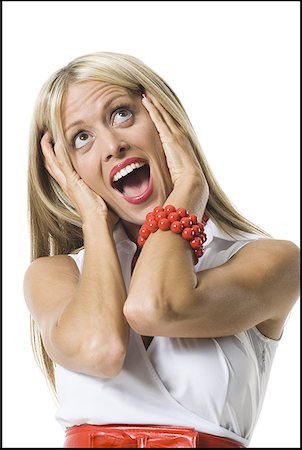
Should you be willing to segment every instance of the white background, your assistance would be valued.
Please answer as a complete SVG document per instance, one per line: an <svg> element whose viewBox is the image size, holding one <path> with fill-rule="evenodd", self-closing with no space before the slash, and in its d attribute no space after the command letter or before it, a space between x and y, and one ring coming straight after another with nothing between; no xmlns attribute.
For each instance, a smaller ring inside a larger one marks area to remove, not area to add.
<svg viewBox="0 0 302 450"><path fill-rule="evenodd" d="M3 446L19 448L36 447L62 447L64 434L54 418L56 408L42 375L36 365L31 350L29 334L29 315L23 298L22 285L24 273L29 263L29 234L27 220L27 146L31 114L38 90L50 74L77 56L96 51L114 51L131 54L141 59L160 74L177 93L185 106L210 164L224 190L243 214L277 238L290 240L299 245L300 216L299 177L299 90L300 70L299 47L299 2L204 2L196 1L124 2L3 1L3 130L3 358ZM252 439L251 447L296 448L300 447L300 391L299 302L297 302L289 318L277 352L262 412Z"/></svg>

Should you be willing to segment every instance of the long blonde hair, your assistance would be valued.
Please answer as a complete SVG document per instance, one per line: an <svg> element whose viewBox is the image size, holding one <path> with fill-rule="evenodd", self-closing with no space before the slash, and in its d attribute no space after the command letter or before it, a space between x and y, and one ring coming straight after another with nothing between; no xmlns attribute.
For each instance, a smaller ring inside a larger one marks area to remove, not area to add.
<svg viewBox="0 0 302 450"><path fill-rule="evenodd" d="M259 233L269 237L268 234L242 216L232 204L217 182L207 162L190 121L180 101L174 92L162 78L137 58L129 55L109 52L99 52L82 56L73 60L66 66L55 72L43 86L38 96L35 107L31 126L29 150L29 172L28 181L29 215L31 234L31 260L47 255L68 254L83 246L83 237L80 217L56 182L49 174L44 165L40 142L44 132L49 131L55 140L60 139L64 141L61 116L61 109L62 101L68 87L72 84L91 80L106 82L126 88L137 93L148 91L155 96L181 127L186 132L209 186L209 198L205 213L227 233L233 236L238 236L240 232ZM40 332L36 323L31 319L31 328L33 349L38 363L55 393L55 386L54 365L44 348Z"/></svg>

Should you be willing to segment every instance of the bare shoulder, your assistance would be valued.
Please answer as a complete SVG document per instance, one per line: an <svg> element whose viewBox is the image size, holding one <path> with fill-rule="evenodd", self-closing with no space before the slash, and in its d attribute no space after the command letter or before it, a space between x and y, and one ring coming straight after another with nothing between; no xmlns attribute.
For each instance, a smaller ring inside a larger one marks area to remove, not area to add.
<svg viewBox="0 0 302 450"><path fill-rule="evenodd" d="M270 239L264 239L266 238L248 242L250 243L239 250L235 256L246 253L247 254L251 252L254 254L259 253L259 256L265 256L268 260L278 262L289 262L298 263L300 255L300 248L293 242L288 240Z"/></svg>
<svg viewBox="0 0 302 450"><path fill-rule="evenodd" d="M54 256L46 256L35 259L29 266L25 273L25 278L29 278L37 276L55 274L63 270L67 272L74 272L74 273L78 272L77 265L71 257L67 255L56 255Z"/></svg>
<svg viewBox="0 0 302 450"><path fill-rule="evenodd" d="M300 282L300 249L296 244L289 240L267 239L261 239L251 242L238 251L231 259L238 269L239 272L245 273L246 279L250 278L252 281L259 280L260 285L265 289L270 286L278 286L282 288L283 294L290 294L283 296L291 302L297 299L299 292Z"/></svg>
<svg viewBox="0 0 302 450"><path fill-rule="evenodd" d="M39 321L44 311L48 311L56 308L57 304L62 303L62 298L69 294L74 290L78 283L79 277L79 271L77 265L71 257L66 255L58 255L38 258L31 263L27 269L24 276L24 282L23 287L25 300L30 311L34 318Z"/></svg>
<svg viewBox="0 0 302 450"><path fill-rule="evenodd" d="M244 273L243 278L247 280L249 285L258 286L258 293L261 300L259 307L269 306L270 317L263 321L257 324L258 329L267 336L278 339L282 333L283 326L290 311L299 297L300 293L300 248L294 243L288 240L266 239L261 239L252 242L245 246L232 258L237 267L239 272Z"/></svg>
<svg viewBox="0 0 302 450"><path fill-rule="evenodd" d="M260 239L251 242L236 253L232 259L238 263L249 258L258 263L261 268L266 268L267 270L278 271L283 271L286 273L290 273L298 281L300 270L300 249L296 244L289 240L267 239Z"/></svg>
<svg viewBox="0 0 302 450"><path fill-rule="evenodd" d="M34 260L29 266L25 273L24 279L24 283L26 287L30 287L31 284L39 284L48 280L50 282L55 279L57 280L63 277L73 278L78 279L79 273L78 267L74 261L70 256L64 255L57 255L53 256L40 257Z"/></svg>

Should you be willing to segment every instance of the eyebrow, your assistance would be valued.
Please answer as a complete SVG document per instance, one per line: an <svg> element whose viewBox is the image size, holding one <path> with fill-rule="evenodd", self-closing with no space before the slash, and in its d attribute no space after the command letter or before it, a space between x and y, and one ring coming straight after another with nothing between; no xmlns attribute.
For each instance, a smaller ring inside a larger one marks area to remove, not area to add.
<svg viewBox="0 0 302 450"><path fill-rule="evenodd" d="M102 111L106 110L109 106L112 103L118 99L122 97L131 97L126 95L128 94L119 94L108 99L104 104L102 108ZM65 135L72 127L79 126L79 125L83 126L86 125L85 121L81 119L75 121L70 124L63 130Z"/></svg>
<svg viewBox="0 0 302 450"><path fill-rule="evenodd" d="M85 125L85 122L82 120L79 120L72 122L69 126L64 129L64 134L65 134L71 129L76 126L83 125Z"/></svg>

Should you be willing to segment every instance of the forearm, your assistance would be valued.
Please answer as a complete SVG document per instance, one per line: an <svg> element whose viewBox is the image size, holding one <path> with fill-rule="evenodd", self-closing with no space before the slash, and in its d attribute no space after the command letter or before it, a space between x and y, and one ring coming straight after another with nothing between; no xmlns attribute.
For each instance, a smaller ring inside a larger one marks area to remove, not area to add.
<svg viewBox="0 0 302 450"><path fill-rule="evenodd" d="M130 325L137 329L137 322L142 327L141 332L147 334L152 334L153 326L157 327L161 321L181 320L186 310L190 307L197 283L197 278L194 270L193 253L188 241L175 233L159 231L151 233L144 245L143 249L136 265L131 282L128 296L124 311ZM200 220L205 209L208 196L206 190L204 192L195 184L199 182L195 180L188 183L184 183L172 192L165 204L172 204L176 207L184 207L190 212L194 212Z"/></svg>
<svg viewBox="0 0 302 450"><path fill-rule="evenodd" d="M83 227L85 253L82 273L80 277L78 287L75 294L61 315L57 323L54 338L61 350L67 358L75 360L80 371L97 375L111 376L121 368L126 351L128 336L128 325L123 314L123 307L126 297L126 291L115 246L110 229L105 218L101 218L87 223Z"/></svg>

